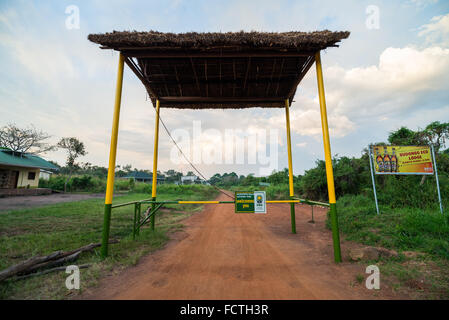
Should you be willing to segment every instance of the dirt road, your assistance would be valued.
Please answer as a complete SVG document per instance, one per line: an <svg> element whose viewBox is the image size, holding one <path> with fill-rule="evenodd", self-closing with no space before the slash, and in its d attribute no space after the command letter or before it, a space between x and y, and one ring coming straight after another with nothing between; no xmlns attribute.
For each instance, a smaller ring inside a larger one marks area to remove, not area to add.
<svg viewBox="0 0 449 320"><path fill-rule="evenodd" d="M44 195L34 196L22 196L8 197L0 198L0 212L2 211L17 210L24 209L65 202L77 201L82 200L93 198L103 198L105 194L79 194L61 193L59 194Z"/></svg>
<svg viewBox="0 0 449 320"><path fill-rule="evenodd" d="M370 291L356 281L356 275L368 276L364 273L366 266L345 262L337 265L333 263L333 256L331 235L324 225L326 210L321 208L315 208L315 224L309 223L311 215L310 206L298 205L296 211L297 234L292 234L290 226L290 212L288 204L268 204L268 214L235 214L233 203L232 204L207 205L204 211L185 220L186 229L173 235L174 239L164 248L142 259L136 267L129 268L118 275L109 277L100 282L100 287L92 291L86 291L82 298L89 299L381 299L402 298L393 295L391 289L382 284L380 291ZM344 256L348 246L353 244L342 242ZM223 194L220 199L227 199Z"/></svg>

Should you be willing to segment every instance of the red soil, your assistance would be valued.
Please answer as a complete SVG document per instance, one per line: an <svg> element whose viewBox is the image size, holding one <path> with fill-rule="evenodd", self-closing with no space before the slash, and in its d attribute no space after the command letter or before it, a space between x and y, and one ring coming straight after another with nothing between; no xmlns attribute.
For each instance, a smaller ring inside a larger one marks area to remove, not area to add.
<svg viewBox="0 0 449 320"><path fill-rule="evenodd" d="M346 253L349 247L358 245L342 241L344 263L334 264L331 232L325 228L326 209L314 207L316 224L308 223L311 218L311 208L306 205L296 205L296 218L297 234L291 234L290 217L290 209L288 204L268 204L268 214L235 214L233 204L207 205L204 211L184 220L185 227L184 231L173 234L172 239L164 248L141 259L137 266L126 269L121 274L108 277L101 281L99 288L86 291L81 298L88 299L400 299L405 297L398 296L381 280L381 290L369 290L365 288L365 279L360 285L356 280L357 275L369 276L365 273L366 265L347 262ZM227 200L222 194L218 199Z"/></svg>

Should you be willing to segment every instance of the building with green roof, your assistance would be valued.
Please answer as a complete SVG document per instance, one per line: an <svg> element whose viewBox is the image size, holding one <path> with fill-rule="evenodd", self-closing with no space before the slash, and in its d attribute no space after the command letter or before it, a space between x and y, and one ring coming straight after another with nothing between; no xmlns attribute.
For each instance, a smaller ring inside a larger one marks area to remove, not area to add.
<svg viewBox="0 0 449 320"><path fill-rule="evenodd" d="M57 166L46 160L38 156L30 154L13 152L9 149L5 148L0 148L0 189L29 188L34 188L38 187L39 179L41 170L47 172L52 172L60 170Z"/></svg>
<svg viewBox="0 0 449 320"><path fill-rule="evenodd" d="M133 171L135 172L130 172L130 173L123 177L120 178L123 179L132 179L137 182L144 182L148 183L152 181L153 175L142 171ZM157 183L159 184L164 182L165 181L165 177L160 175L157 175Z"/></svg>

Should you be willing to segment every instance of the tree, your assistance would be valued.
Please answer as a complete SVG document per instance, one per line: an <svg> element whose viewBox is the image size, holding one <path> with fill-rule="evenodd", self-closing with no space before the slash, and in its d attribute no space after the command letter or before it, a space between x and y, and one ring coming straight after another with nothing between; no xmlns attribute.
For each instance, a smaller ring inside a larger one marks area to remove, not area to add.
<svg viewBox="0 0 449 320"><path fill-rule="evenodd" d="M401 127L401 128L395 131L390 132L389 136L388 137L388 141L390 144L397 145L419 145L423 143L422 139L420 139L420 135L419 135L414 131L411 130L406 127Z"/></svg>
<svg viewBox="0 0 449 320"><path fill-rule="evenodd" d="M64 184L64 193L66 191L67 184L71 177L73 173L79 166L75 161L78 157L87 155L84 144L75 137L69 137L67 138L63 138L58 142L57 146L60 148L66 149L68 154L67 158L66 163L69 173L67 178Z"/></svg>
<svg viewBox="0 0 449 320"><path fill-rule="evenodd" d="M435 150L437 159L440 157L439 150L445 146L446 139L449 139L449 123L440 123L439 121L435 121L426 126L424 130L413 131L405 127L401 127L400 129L396 131L390 132L388 140L391 144L400 145L427 145L432 144ZM423 185L426 179L424 174L421 179L420 185Z"/></svg>
<svg viewBox="0 0 449 320"><path fill-rule="evenodd" d="M440 148L445 146L446 139L449 139L449 122L443 123L438 122L440 121L436 121L431 123L427 126L426 127L422 133L422 134L427 141L428 143L433 144L437 153L440 149Z"/></svg>
<svg viewBox="0 0 449 320"><path fill-rule="evenodd" d="M166 183L174 183L178 181L180 181L181 177L182 177L182 173L180 172L178 172L172 169L169 170L165 172L166 179Z"/></svg>
<svg viewBox="0 0 449 320"><path fill-rule="evenodd" d="M439 121L435 121L426 126L424 130L413 131L405 127L402 127L396 131L390 132L388 139L390 144L399 145L424 145L433 144L437 153L441 148L445 146L446 140L449 139L449 122L445 123L440 123Z"/></svg>
<svg viewBox="0 0 449 320"><path fill-rule="evenodd" d="M209 180L209 183L213 185L217 185L221 183L222 179L221 175L218 173L214 174Z"/></svg>
<svg viewBox="0 0 449 320"><path fill-rule="evenodd" d="M14 124L9 124L0 128L0 146L9 149L14 153L25 154L23 153L40 154L50 151L55 150L55 146L53 146L44 141L51 137L46 133L42 131L38 130L32 125L29 127L24 129L20 128Z"/></svg>

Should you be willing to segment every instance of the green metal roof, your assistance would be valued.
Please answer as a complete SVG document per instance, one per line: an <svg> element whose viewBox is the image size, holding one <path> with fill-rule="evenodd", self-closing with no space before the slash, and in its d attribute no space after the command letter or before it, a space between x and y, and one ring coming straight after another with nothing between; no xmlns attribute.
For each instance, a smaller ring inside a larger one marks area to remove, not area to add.
<svg viewBox="0 0 449 320"><path fill-rule="evenodd" d="M151 179L152 177L153 176L147 173L143 172L133 171L135 172L131 172L126 176L122 178L127 178L144 179Z"/></svg>
<svg viewBox="0 0 449 320"><path fill-rule="evenodd" d="M0 165L7 165L20 167L24 167L37 168L51 170L59 170L59 168L53 164L37 156L29 154L21 154L23 155L14 154L10 151L6 149L2 148L0 151Z"/></svg>
<svg viewBox="0 0 449 320"><path fill-rule="evenodd" d="M152 179L152 174L149 174L145 172L135 171L134 172L130 172L127 176L121 178L127 178L144 179ZM158 174L157 179L164 179L164 177L159 175Z"/></svg>

